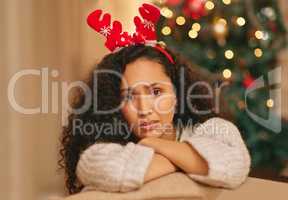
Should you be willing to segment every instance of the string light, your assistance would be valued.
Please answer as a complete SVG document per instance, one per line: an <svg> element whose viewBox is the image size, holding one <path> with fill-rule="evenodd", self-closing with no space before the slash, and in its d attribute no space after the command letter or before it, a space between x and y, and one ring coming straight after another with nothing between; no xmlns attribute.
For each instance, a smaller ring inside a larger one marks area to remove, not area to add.
<svg viewBox="0 0 288 200"><path fill-rule="evenodd" d="M231 70L229 69L225 69L225 71L224 69L222 73L224 78L227 79L231 78L232 74Z"/></svg>
<svg viewBox="0 0 288 200"><path fill-rule="evenodd" d="M163 35L167 35L166 36L171 34L171 28L168 26L164 26L166 27L163 27L161 31Z"/></svg>
<svg viewBox="0 0 288 200"><path fill-rule="evenodd" d="M186 21L184 17L182 16L180 16L176 18L176 23L179 25L184 25Z"/></svg>
<svg viewBox="0 0 288 200"><path fill-rule="evenodd" d="M231 4L231 0L222 0L222 2L226 5L227 5Z"/></svg>
<svg viewBox="0 0 288 200"><path fill-rule="evenodd" d="M262 31L258 30L255 32L255 37L260 40L261 38L262 40L264 35Z"/></svg>
<svg viewBox="0 0 288 200"><path fill-rule="evenodd" d="M191 30L190 30L188 34L190 38L194 39L197 38L198 34L198 32L193 29Z"/></svg>
<svg viewBox="0 0 288 200"><path fill-rule="evenodd" d="M272 99L268 99L266 102L266 106L269 108L272 108L274 105L274 101Z"/></svg>
<svg viewBox="0 0 288 200"><path fill-rule="evenodd" d="M234 56L234 54L232 50L226 50L225 53L225 57L228 59L232 59Z"/></svg>
<svg viewBox="0 0 288 200"><path fill-rule="evenodd" d="M215 6L213 2L211 1L207 1L205 4L205 8L208 10L210 10L214 9Z"/></svg>
<svg viewBox="0 0 288 200"><path fill-rule="evenodd" d="M166 17L167 18L172 18L173 17L173 13L168 7L164 7L160 9L162 10L160 11L162 16Z"/></svg>
<svg viewBox="0 0 288 200"><path fill-rule="evenodd" d="M201 28L201 25L198 23L193 23L192 28L194 31L199 32Z"/></svg>
<svg viewBox="0 0 288 200"><path fill-rule="evenodd" d="M239 26L244 26L246 22L246 20L242 17L238 17L236 21Z"/></svg>
<svg viewBox="0 0 288 200"><path fill-rule="evenodd" d="M256 48L254 51L255 56L259 58L260 57L263 55L263 51L259 48Z"/></svg>

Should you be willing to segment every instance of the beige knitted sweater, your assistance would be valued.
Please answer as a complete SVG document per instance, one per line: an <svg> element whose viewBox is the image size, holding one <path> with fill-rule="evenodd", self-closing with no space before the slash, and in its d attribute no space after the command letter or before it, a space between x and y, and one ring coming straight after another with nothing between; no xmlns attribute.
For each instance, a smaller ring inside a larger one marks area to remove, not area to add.
<svg viewBox="0 0 288 200"><path fill-rule="evenodd" d="M204 183L212 186L230 188L235 188L245 181L249 173L251 161L248 151L237 128L232 123L221 118L212 118L194 128L188 127L184 129L181 135L179 131L176 133L180 142L188 142L208 162L209 171L207 176L192 174L186 174L196 181ZM97 144L92 145L81 154L77 167L76 173L78 178L85 187L82 191L95 190L100 190L110 192L127 192L140 188L144 183L144 176L153 157L154 149L141 145L130 142L124 146L115 143Z"/></svg>

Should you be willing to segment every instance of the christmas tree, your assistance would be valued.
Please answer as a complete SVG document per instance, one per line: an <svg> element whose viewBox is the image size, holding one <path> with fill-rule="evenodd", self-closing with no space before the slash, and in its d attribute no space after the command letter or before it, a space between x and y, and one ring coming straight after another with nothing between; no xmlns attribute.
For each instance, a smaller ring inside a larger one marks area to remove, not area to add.
<svg viewBox="0 0 288 200"><path fill-rule="evenodd" d="M271 0L167 0L158 0L154 3L161 8L162 17L158 26L158 38L165 44L213 75L221 77L221 81L229 81L229 86L223 92L230 109L252 156L252 166L253 170L265 167L273 169L278 172L283 168L288 159L288 126L279 113L280 100L279 93L271 96L271 90L277 91L277 85L274 79L280 71L276 61L277 54L286 44L285 36L286 32L282 21L277 1Z"/></svg>

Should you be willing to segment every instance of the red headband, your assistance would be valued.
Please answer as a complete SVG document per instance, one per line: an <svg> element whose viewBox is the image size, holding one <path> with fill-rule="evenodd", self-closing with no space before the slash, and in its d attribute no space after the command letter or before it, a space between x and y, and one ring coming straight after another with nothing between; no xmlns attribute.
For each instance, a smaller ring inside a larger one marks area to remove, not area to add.
<svg viewBox="0 0 288 200"><path fill-rule="evenodd" d="M136 27L135 32L131 35L127 32L122 32L122 24L118 21L114 21L111 28L111 15L107 13L104 14L102 19L99 18L102 14L102 10L96 10L90 14L87 18L87 24L99 33L106 37L105 46L112 52L117 51L123 47L138 44L143 44L148 45L154 47L165 55L169 61L173 64L175 63L171 55L164 49L157 44L157 37L155 27L160 18L160 10L156 7L149 4L145 3L139 8L139 12L143 20L143 22L139 16L134 16L134 23Z"/></svg>

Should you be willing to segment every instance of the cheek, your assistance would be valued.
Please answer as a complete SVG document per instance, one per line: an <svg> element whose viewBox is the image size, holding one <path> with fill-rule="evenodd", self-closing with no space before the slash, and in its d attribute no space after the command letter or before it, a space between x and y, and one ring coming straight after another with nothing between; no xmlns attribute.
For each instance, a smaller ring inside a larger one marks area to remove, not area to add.
<svg viewBox="0 0 288 200"><path fill-rule="evenodd" d="M138 133L137 122L138 124L138 116L136 112L128 105L122 107L121 111L124 117L128 124L129 129L132 130L133 133L137 135Z"/></svg>
<svg viewBox="0 0 288 200"><path fill-rule="evenodd" d="M136 121L137 121L137 116L135 112L128 104L126 104L122 107L121 111L125 119L128 123L130 125Z"/></svg>
<svg viewBox="0 0 288 200"><path fill-rule="evenodd" d="M168 115L172 113L174 113L174 111L176 103L176 98L174 97L168 96L170 97L166 96L167 97L163 96L162 96L162 97L157 98L154 103L155 109L160 115L165 114L163 115Z"/></svg>

